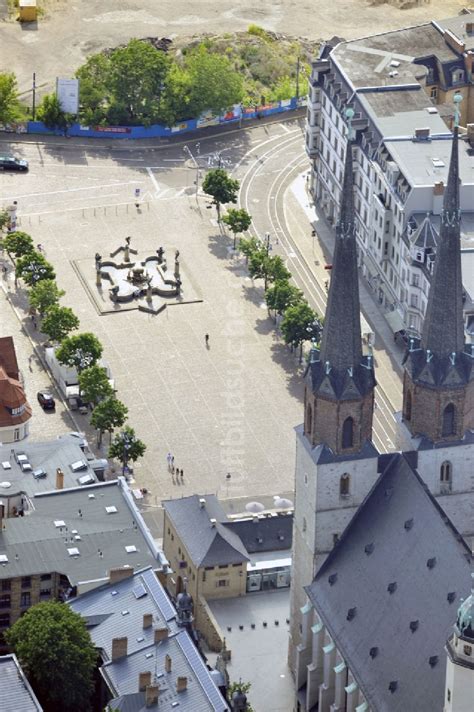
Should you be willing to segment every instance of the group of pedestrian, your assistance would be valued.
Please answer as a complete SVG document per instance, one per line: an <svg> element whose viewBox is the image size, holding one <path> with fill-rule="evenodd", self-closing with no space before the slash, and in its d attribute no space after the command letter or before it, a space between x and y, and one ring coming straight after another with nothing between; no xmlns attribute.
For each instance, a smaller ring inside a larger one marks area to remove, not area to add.
<svg viewBox="0 0 474 712"><path fill-rule="evenodd" d="M167 455L168 470L172 475L176 475L176 478L182 481L184 480L184 473L183 469L175 468L175 458L169 451Z"/></svg>

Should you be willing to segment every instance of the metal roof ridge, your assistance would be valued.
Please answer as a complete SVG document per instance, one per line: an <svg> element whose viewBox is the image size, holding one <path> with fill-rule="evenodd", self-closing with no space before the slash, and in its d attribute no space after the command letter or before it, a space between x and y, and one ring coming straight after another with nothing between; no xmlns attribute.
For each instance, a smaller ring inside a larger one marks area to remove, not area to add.
<svg viewBox="0 0 474 712"><path fill-rule="evenodd" d="M79 491L86 491L90 490L94 488L98 488L114 486L118 486L118 479L105 482L95 482L89 485L79 485L75 487L66 488L49 490L45 492L38 492L33 495L34 498L39 498L54 495L64 494Z"/></svg>

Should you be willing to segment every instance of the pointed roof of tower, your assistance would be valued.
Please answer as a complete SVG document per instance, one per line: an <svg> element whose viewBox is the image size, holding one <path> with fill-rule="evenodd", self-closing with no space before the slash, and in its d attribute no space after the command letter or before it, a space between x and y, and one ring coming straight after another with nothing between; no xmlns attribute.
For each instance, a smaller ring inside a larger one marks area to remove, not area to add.
<svg viewBox="0 0 474 712"><path fill-rule="evenodd" d="M348 369L358 366L362 359L360 312L355 226L354 191L352 144L350 138L347 144L340 215L336 228L336 237L330 287L321 347L321 359L324 363L329 362L331 368Z"/></svg>
<svg viewBox="0 0 474 712"><path fill-rule="evenodd" d="M454 131L447 187L444 196L440 230L433 278L431 284L422 337L422 348L432 353L439 358L446 357L453 353L458 354L464 350L464 336L460 234L460 184L458 154L458 127L454 127Z"/></svg>

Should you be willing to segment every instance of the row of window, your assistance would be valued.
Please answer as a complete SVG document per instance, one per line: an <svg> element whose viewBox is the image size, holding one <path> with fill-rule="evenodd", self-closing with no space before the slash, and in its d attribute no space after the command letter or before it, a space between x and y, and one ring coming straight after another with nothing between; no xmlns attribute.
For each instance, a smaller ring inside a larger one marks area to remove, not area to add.
<svg viewBox="0 0 474 712"><path fill-rule="evenodd" d="M342 427L341 444L342 449L348 449L354 446L354 419L350 416L345 419ZM307 406L306 433L311 434L312 432L312 408L310 403Z"/></svg>
<svg viewBox="0 0 474 712"><path fill-rule="evenodd" d="M447 437L456 434L456 409L454 403L450 403L444 408L442 420L442 436ZM410 422L412 415L412 396L410 391L408 391L405 401L405 419Z"/></svg>

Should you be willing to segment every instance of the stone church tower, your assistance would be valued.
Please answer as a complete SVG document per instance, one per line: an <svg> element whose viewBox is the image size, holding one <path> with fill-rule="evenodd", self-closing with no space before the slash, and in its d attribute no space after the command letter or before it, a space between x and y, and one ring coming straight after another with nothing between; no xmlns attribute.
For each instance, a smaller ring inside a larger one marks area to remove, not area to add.
<svg viewBox="0 0 474 712"><path fill-rule="evenodd" d="M375 382L372 357L362 354L355 225L352 143L350 137L347 144L340 217L337 224L333 266L322 340L320 349L313 347L305 378L304 425L297 428L297 445L295 483L295 517L294 521L289 660L290 667L295 673L295 652L301 640L301 623L306 597L303 587L311 583L318 569L353 516L377 478L377 452L371 441Z"/></svg>
<svg viewBox="0 0 474 712"><path fill-rule="evenodd" d="M464 337L460 231L461 219L459 194L460 188L458 157L458 128L455 126L447 186L444 196L438 247L421 340L411 339L407 356L403 392L403 421L413 437L423 436L435 444L448 443L461 440L468 430L474 429L474 346L465 344Z"/></svg>

